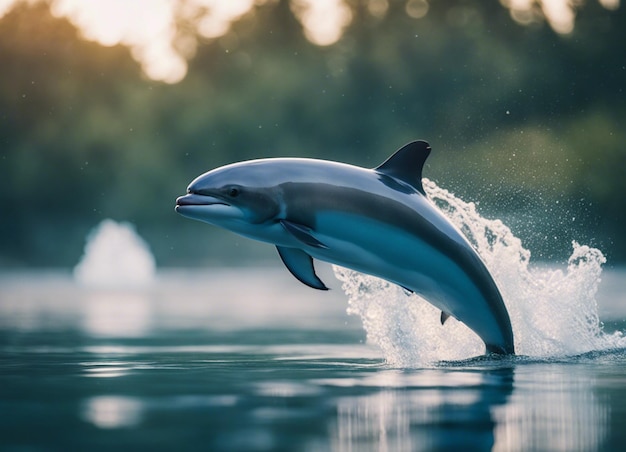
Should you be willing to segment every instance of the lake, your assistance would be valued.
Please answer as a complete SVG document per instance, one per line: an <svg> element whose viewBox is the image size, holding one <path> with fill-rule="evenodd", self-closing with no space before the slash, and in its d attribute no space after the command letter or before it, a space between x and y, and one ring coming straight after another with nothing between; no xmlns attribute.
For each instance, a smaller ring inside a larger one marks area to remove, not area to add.
<svg viewBox="0 0 626 452"><path fill-rule="evenodd" d="M626 327L626 269L604 269L597 295L575 270L537 270L533 284L543 283L544 300L565 300L557 309L535 306L530 312L509 304L520 357L497 358L481 357L480 343L455 320L439 325L437 312L417 313L398 306L429 306L401 291L334 270L343 281L337 281L330 266L319 271L333 291L313 291L294 280L285 269L271 267L158 271L155 282L145 288L81 287L68 272L13 272L0 275L0 449L9 451L84 450L345 451L466 450L622 450L626 441L626 348L619 332ZM594 318L585 312L582 323L575 314L559 312L585 310L565 288L574 287L577 294L589 290L584 296L604 323L599 332L593 329ZM549 327L552 319L532 318L529 312L570 322L570 326ZM515 284L496 275L506 294ZM408 319L420 329L414 337L403 323ZM387 312L377 304L396 306Z"/></svg>

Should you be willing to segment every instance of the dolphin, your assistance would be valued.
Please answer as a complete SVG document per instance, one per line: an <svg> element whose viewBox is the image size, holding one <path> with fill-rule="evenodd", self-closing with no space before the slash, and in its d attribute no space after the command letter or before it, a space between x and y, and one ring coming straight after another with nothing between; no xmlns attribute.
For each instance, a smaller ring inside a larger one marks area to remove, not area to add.
<svg viewBox="0 0 626 452"><path fill-rule="evenodd" d="M432 149L426 141L414 141L402 147L376 168L371 169L325 160L294 158L276 158L253 160L230 164L204 173L192 181L185 195L177 198L175 209L180 215L224 228L246 237L275 245L285 266L299 281L315 289L328 290L314 270L313 258L332 263L387 280L417 294L442 311L441 324L451 316L464 323L482 339L488 353L514 354L514 341L509 315L497 286L482 260L463 234L441 213L427 197L422 185L422 169Z"/></svg>

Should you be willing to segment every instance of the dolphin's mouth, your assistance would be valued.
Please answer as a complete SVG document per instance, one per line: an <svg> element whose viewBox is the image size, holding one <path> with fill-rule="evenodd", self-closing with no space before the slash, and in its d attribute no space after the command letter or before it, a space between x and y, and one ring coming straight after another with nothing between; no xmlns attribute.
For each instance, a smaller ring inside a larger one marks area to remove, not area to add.
<svg viewBox="0 0 626 452"><path fill-rule="evenodd" d="M176 211L179 207L186 206L199 206L222 205L229 206L231 205L220 199L214 197L201 195L191 193L186 195L178 197L176 200Z"/></svg>

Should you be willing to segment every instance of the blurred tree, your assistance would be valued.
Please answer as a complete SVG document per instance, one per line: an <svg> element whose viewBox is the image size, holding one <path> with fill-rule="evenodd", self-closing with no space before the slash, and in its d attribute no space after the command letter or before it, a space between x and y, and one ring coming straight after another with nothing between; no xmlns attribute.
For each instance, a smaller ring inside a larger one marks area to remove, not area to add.
<svg viewBox="0 0 626 452"><path fill-rule="evenodd" d="M44 4L16 7L0 20L0 170L2 213L0 225L0 265L72 265L79 259L87 232L103 218L132 221L154 249L159 264L168 265L261 255L253 245L231 246L239 240L198 223L183 220L173 213L173 202L191 179L210 168L237 160L280 155L328 158L374 167L404 142L416 138L430 139L435 149L425 174L466 199L480 200L480 211L503 218L537 255L544 258L564 257L573 238L601 246L614 260L626 258L626 238L621 231L624 223L623 180L626 107L624 100L626 23L623 8L611 12L591 1L581 10L574 31L559 36L544 22L534 20L527 27L515 23L498 3L469 0L430 3L427 16L417 20L407 13L406 2L351 2L351 21L336 44L322 47L309 43L289 1L266 2L244 15L221 37L209 40L201 37L185 78L172 86L147 79L125 46L104 47L84 40L67 20L52 17ZM386 3L384 15L376 10Z"/></svg>

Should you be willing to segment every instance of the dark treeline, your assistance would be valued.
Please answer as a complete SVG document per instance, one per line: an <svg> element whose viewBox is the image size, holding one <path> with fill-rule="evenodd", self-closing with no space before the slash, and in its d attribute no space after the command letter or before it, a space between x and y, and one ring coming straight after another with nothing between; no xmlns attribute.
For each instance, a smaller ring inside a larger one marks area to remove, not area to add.
<svg viewBox="0 0 626 452"><path fill-rule="evenodd" d="M243 240L175 215L173 203L193 177L216 166L243 159L273 156L302 156L333 159L373 167L401 145L417 137L429 140L435 149L424 174L466 200L476 200L483 215L502 218L539 259L567 257L572 239L600 247L614 263L626 260L626 209L625 194L626 144L626 24L624 8L611 12L590 1L579 13L573 34L559 37L544 23L520 27L497 1L460 1L433 2L426 18L415 20L406 15L403 2L392 2L384 18L371 17L359 2L352 2L355 18L338 44L322 48L309 43L285 1L263 5L236 22L227 36L201 44L184 80L174 86L147 80L125 47L105 47L83 40L69 22L51 16L46 6L19 6L0 20L0 266L68 266L78 262L88 231L105 217L133 223L150 244L160 265L186 265L264 253Z"/></svg>

